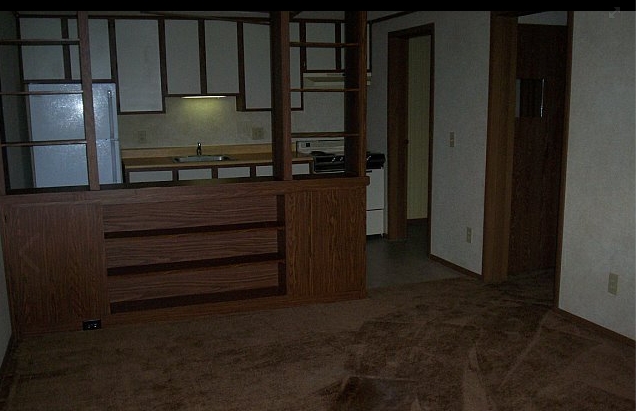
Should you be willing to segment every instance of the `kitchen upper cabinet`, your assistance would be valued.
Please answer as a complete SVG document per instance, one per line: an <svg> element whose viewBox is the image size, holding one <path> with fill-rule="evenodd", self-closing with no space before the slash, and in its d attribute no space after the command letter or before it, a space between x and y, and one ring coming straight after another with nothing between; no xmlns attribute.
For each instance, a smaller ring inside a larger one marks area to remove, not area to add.
<svg viewBox="0 0 637 411"><path fill-rule="evenodd" d="M244 57L245 99L245 110L267 110L271 109L271 79L270 56L270 25L260 24L243 23Z"/></svg>
<svg viewBox="0 0 637 411"><path fill-rule="evenodd" d="M332 48L306 48L306 71L333 71L337 70L337 54L340 49ZM332 23L305 23L306 37L306 41L310 43L333 43L337 42L336 33L336 24Z"/></svg>
<svg viewBox="0 0 637 411"><path fill-rule="evenodd" d="M202 93L201 87L199 31L199 24L197 20L165 20L166 73L167 79L167 95L198 95Z"/></svg>
<svg viewBox="0 0 637 411"><path fill-rule="evenodd" d="M89 19L89 42L91 65L91 75L94 80L112 80L111 61L109 35L109 27L107 19ZM72 80L80 80L79 49L75 44L70 47L70 59ZM68 19L69 34L73 38L78 38L77 23L77 19Z"/></svg>
<svg viewBox="0 0 637 411"><path fill-rule="evenodd" d="M187 94L192 95L197 95L201 94L201 74L199 60L199 22L196 20L165 20L166 38L166 89L168 94L183 95Z"/></svg>
<svg viewBox="0 0 637 411"><path fill-rule="evenodd" d="M216 21L206 20L205 24L206 78L208 94L239 94L240 90L239 83L239 60L237 22Z"/></svg>
<svg viewBox="0 0 637 411"><path fill-rule="evenodd" d="M21 46L22 58L23 79L27 81L34 80L50 80L65 79L64 45L33 45L33 46ZM62 26L60 18L20 18L20 39L62 40Z"/></svg>
<svg viewBox="0 0 637 411"><path fill-rule="evenodd" d="M270 25L243 23L244 72L245 84L245 110L270 110L272 106L271 97L270 43ZM300 56L299 50L290 49L290 88L300 88L301 79ZM292 92L291 97L291 105L293 109L302 107L302 97L300 92ZM296 39L300 36L298 24L292 24L290 30L290 39Z"/></svg>
<svg viewBox="0 0 637 411"><path fill-rule="evenodd" d="M117 76L119 88L119 102L120 112L163 112L163 103L160 61L159 30L157 20L127 19L116 19L115 24L117 65L118 69Z"/></svg>

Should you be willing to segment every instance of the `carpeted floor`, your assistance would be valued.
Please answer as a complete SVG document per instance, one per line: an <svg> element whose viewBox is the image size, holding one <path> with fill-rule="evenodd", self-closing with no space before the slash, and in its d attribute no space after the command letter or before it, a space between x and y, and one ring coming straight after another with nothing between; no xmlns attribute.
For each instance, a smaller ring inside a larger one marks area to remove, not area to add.
<svg viewBox="0 0 637 411"><path fill-rule="evenodd" d="M541 274L518 278L504 285L485 285L481 281L464 277L374 289L362 300L220 316L193 321L55 334L24 340L13 353L10 363L12 370L3 383L1 403L5 410L257 410L261 411L342 410L516 410L635 410L635 348L554 313L550 308L552 296L542 284Z"/></svg>

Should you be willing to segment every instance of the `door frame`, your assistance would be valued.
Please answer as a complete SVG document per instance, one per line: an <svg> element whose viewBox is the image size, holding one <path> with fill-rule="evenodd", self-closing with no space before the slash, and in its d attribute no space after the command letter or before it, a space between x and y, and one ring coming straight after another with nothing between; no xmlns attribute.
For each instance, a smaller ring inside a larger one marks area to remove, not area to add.
<svg viewBox="0 0 637 411"><path fill-rule="evenodd" d="M387 222L387 237L390 241L407 238L407 187L408 107L408 74L409 39L415 37L430 36L429 118L428 147L428 180L426 232L427 244L426 255L430 255L430 246L432 171L433 136L434 56L435 44L434 23L423 25L388 33L387 124Z"/></svg>
<svg viewBox="0 0 637 411"><path fill-rule="evenodd" d="M505 11L495 11L491 13L490 34L490 59L486 157L482 275L483 281L489 283L506 281L508 264L512 189L513 144L515 127L515 104L516 92L515 88L517 51L517 17L535 12ZM562 247L567 149L568 145L568 116L570 105L573 17L573 12L569 10L567 20L567 46L563 144L562 149L561 184L559 202L558 228L555 270L555 291L554 306L559 306L559 283Z"/></svg>

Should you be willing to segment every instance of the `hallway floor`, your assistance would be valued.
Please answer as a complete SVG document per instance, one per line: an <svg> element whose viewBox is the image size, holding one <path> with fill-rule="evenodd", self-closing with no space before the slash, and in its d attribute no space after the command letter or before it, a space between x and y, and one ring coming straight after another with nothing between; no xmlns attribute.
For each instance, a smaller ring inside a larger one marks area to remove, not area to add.
<svg viewBox="0 0 637 411"><path fill-rule="evenodd" d="M408 223L408 239L391 241L379 236L370 236L367 240L367 287L371 289L395 285L399 285L464 276L464 275L442 264L429 259L426 254L427 247L426 226L424 222Z"/></svg>

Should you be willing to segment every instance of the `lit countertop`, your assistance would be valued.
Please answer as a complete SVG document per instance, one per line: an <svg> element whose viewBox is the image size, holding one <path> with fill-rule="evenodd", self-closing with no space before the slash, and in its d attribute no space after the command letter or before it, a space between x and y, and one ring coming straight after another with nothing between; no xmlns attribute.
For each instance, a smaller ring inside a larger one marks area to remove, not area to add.
<svg viewBox="0 0 637 411"><path fill-rule="evenodd" d="M228 155L231 160L213 161L176 162L173 158L178 157L193 155L195 150L191 147L182 147L150 149L122 149L122 160L125 171L139 171L143 170L205 168L212 167L234 167L260 165L267 165L272 163L272 154L270 150L270 145L241 145L233 146L202 147L202 155ZM292 156L292 163L312 162L312 156L294 152Z"/></svg>

